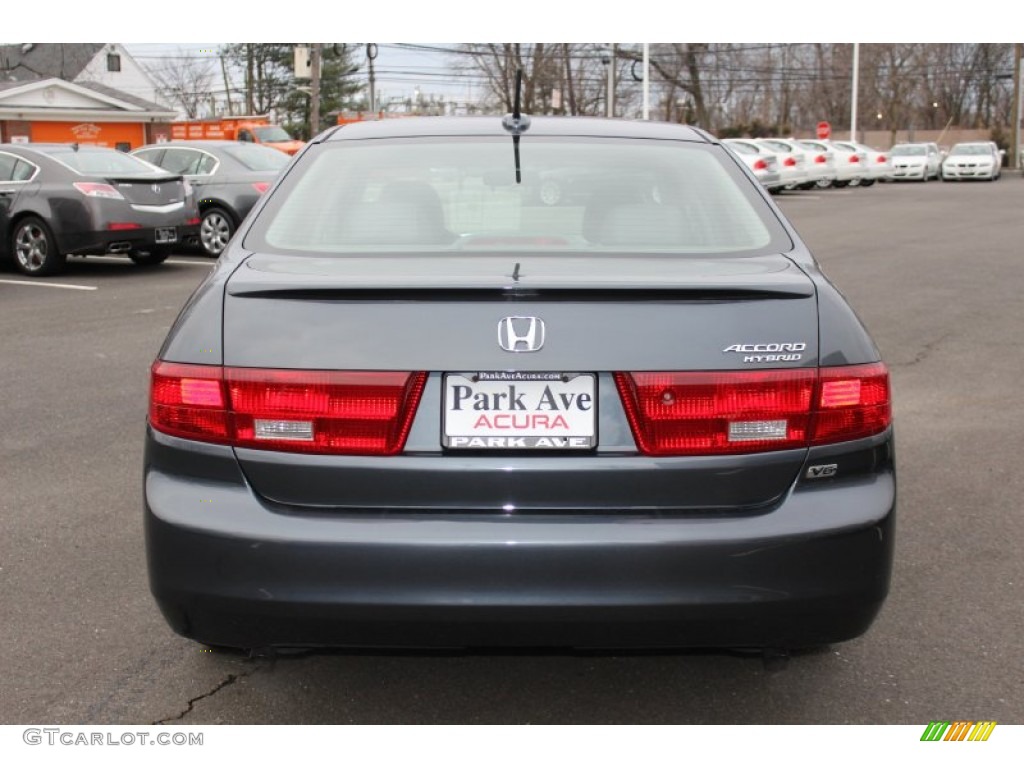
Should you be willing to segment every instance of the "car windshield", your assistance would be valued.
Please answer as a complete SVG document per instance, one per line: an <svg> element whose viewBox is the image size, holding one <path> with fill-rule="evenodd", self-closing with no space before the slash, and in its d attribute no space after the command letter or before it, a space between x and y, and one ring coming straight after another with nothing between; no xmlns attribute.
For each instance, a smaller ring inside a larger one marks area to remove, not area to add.
<svg viewBox="0 0 1024 768"><path fill-rule="evenodd" d="M891 151L891 154L895 156L926 156L926 149L924 146L914 145L904 145L902 146L894 146Z"/></svg>
<svg viewBox="0 0 1024 768"><path fill-rule="evenodd" d="M990 146L977 144L959 144L954 146L950 152L950 155L992 155L992 149Z"/></svg>
<svg viewBox="0 0 1024 768"><path fill-rule="evenodd" d="M277 149L252 144L240 143L223 149L225 153L239 162L247 168L254 171L277 171L284 167L290 160L289 156Z"/></svg>
<svg viewBox="0 0 1024 768"><path fill-rule="evenodd" d="M257 127L253 129L260 142L266 143L269 142L287 142L293 139L284 129L279 126L267 126L265 127Z"/></svg>
<svg viewBox="0 0 1024 768"><path fill-rule="evenodd" d="M675 141L526 137L519 143L522 183L516 183L513 142L507 137L473 137L330 142L314 146L273 197L246 241L247 247L302 254L492 250L548 252L565 250L745 254L790 248L789 239L750 182L717 146Z"/></svg>
<svg viewBox="0 0 1024 768"><path fill-rule="evenodd" d="M793 148L784 143L770 140L764 140L763 144L770 147L777 152L786 153L793 153Z"/></svg>
<svg viewBox="0 0 1024 768"><path fill-rule="evenodd" d="M43 150L46 154L81 174L152 174L161 170L154 166L137 158L115 150L90 147L80 147L76 150L71 144L65 147L50 147Z"/></svg>

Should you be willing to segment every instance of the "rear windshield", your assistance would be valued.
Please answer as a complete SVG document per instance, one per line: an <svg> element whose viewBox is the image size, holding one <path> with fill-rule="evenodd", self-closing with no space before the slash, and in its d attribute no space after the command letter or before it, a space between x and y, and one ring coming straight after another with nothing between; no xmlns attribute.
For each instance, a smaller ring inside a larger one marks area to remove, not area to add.
<svg viewBox="0 0 1024 768"><path fill-rule="evenodd" d="M926 155L926 149L924 146L914 145L908 145L904 146L897 146L893 147L890 154L897 156L922 156Z"/></svg>
<svg viewBox="0 0 1024 768"><path fill-rule="evenodd" d="M290 160L289 156L277 149L253 144L241 143L224 148L224 152L252 171L277 171L284 167Z"/></svg>
<svg viewBox="0 0 1024 768"><path fill-rule="evenodd" d="M526 136L519 143L521 182L516 182L514 145L510 137L428 138L326 142L307 150L265 207L244 244L249 248L287 253L324 254L505 250L531 252L584 251L751 254L790 249L790 240L751 180L721 147L687 142Z"/></svg>
<svg viewBox="0 0 1024 768"><path fill-rule="evenodd" d="M95 148L81 147L76 151L71 145L66 148L48 148L44 150L46 154L81 174L95 174L106 175L110 174L151 175L162 171L152 165L137 158L115 150Z"/></svg>

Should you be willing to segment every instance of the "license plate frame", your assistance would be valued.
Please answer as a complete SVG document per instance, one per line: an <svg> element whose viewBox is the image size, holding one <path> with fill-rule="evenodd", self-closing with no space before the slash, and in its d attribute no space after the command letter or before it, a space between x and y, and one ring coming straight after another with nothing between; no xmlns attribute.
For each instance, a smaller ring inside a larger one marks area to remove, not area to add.
<svg viewBox="0 0 1024 768"><path fill-rule="evenodd" d="M158 244L165 244L176 243L178 240L176 227L157 227L155 230L155 242Z"/></svg>
<svg viewBox="0 0 1024 768"><path fill-rule="evenodd" d="M589 451L596 448L598 440L598 376L593 372L450 372L443 375L441 400L442 418L441 441L445 449L484 451L537 450Z"/></svg>

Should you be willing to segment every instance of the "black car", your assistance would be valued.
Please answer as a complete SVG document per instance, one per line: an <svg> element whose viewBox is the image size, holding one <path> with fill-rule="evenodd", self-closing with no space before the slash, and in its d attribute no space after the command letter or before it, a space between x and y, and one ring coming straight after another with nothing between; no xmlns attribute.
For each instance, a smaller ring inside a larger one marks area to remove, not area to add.
<svg viewBox="0 0 1024 768"><path fill-rule="evenodd" d="M171 172L183 174L194 188L200 211L200 244L206 255L219 256L242 220L292 158L276 149L255 144L233 141L206 140L201 141L151 145L136 150L133 155Z"/></svg>
<svg viewBox="0 0 1024 768"><path fill-rule="evenodd" d="M21 272L34 276L52 275L63 269L67 255L127 254L136 264L151 265L164 261L175 246L196 241L199 219L189 185L180 174L170 174L116 150L71 144L0 144L0 254L9 258Z"/></svg>
<svg viewBox="0 0 1024 768"><path fill-rule="evenodd" d="M731 152L702 130L673 124L573 118L422 118L359 123L329 130L308 145L252 213L176 321L153 365L144 466L144 512L151 590L172 629L206 644L241 648L341 646L444 647L488 646L801 648L847 640L867 631L887 595L893 554L896 485L888 371L865 329L757 180ZM529 186L552 169L589 175L589 193L579 205L546 206Z"/></svg>

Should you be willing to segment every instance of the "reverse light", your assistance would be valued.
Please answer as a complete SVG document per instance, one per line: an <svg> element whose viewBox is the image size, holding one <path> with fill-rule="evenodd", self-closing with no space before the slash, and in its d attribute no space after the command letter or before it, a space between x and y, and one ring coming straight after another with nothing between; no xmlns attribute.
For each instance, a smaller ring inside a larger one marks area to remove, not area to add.
<svg viewBox="0 0 1024 768"><path fill-rule="evenodd" d="M155 430L179 437L246 448L327 454L392 455L402 451L426 380L426 373L386 372L274 370L178 364L158 361L152 367L150 423Z"/></svg>
<svg viewBox="0 0 1024 768"><path fill-rule="evenodd" d="M92 182L74 182L73 187L82 194L88 197L122 200L124 199L121 193L113 186L109 184Z"/></svg>
<svg viewBox="0 0 1024 768"><path fill-rule="evenodd" d="M882 363L855 366L753 371L615 373L615 379L639 451L649 455L709 455L781 450L847 441L884 432L891 422L888 370Z"/></svg>

